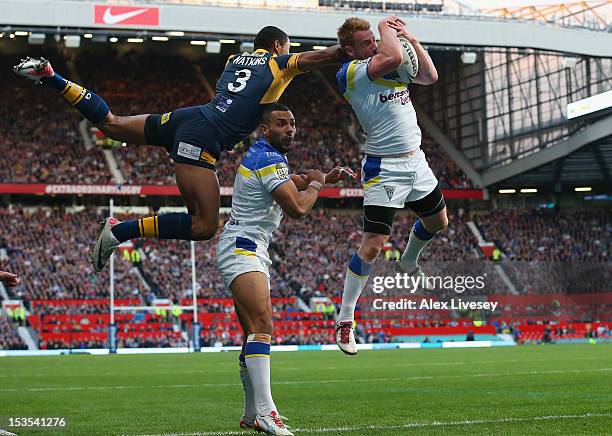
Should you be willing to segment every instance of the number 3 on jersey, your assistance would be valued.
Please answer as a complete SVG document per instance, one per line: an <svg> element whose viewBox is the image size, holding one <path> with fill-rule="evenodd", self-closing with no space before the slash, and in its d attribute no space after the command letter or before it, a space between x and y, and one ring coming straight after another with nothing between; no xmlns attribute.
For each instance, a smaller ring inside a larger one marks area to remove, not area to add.
<svg viewBox="0 0 612 436"><path fill-rule="evenodd" d="M235 82L228 83L228 89L233 92L239 92L246 87L248 81L252 74L251 70L247 69L236 70L235 75L239 77L237 77Z"/></svg>

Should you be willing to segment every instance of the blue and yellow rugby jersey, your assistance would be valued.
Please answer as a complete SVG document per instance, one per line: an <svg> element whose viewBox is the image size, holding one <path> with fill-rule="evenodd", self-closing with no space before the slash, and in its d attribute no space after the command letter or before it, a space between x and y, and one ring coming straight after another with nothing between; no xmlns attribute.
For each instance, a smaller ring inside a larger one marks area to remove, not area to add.
<svg viewBox="0 0 612 436"><path fill-rule="evenodd" d="M242 241L247 240L252 241L260 248L267 248L273 233L278 227L283 216L281 208L274 200L271 194L276 188L290 180L289 169L286 156L277 150L264 139L260 139L250 147L242 161L235 178L230 221L226 223L221 238L236 237Z"/></svg>
<svg viewBox="0 0 612 436"><path fill-rule="evenodd" d="M298 54L276 56L263 49L259 49L254 52L230 56L225 68L216 85L216 95L209 103L200 107L203 115L216 126L218 133L218 141L225 150L231 149L256 129L260 122L263 111L268 104L276 103L293 78L302 72L297 67Z"/></svg>
<svg viewBox="0 0 612 436"><path fill-rule="evenodd" d="M417 150L421 144L421 131L417 123L417 116L411 101L409 91L406 84L398 82L389 75L372 81L368 74L368 65L371 58L361 60L354 60L344 63L337 73L337 78L340 92L351 105L367 137L364 153L379 156L399 154Z"/></svg>

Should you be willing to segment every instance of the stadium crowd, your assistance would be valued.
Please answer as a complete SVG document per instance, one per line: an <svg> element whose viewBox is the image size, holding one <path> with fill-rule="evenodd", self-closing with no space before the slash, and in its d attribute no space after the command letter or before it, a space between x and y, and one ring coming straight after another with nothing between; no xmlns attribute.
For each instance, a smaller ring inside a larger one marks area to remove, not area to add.
<svg viewBox="0 0 612 436"><path fill-rule="evenodd" d="M23 80L12 73L12 67L16 61L17 57L2 55L0 59L0 80L3 84L0 94L3 103L0 107L0 128L2 132L0 139L0 155L12 157L8 159L0 159L0 183L38 183L61 184L72 183L95 184L112 184L113 180L101 150L95 148L86 150L78 130L79 117L56 92ZM65 71L67 67L61 58L57 58L57 68Z"/></svg>
<svg viewBox="0 0 612 436"><path fill-rule="evenodd" d="M0 309L0 350L16 350L27 349L27 347L19 335L16 323L10 321L4 311Z"/></svg>
<svg viewBox="0 0 612 436"><path fill-rule="evenodd" d="M482 258L477 242L466 223L470 218L477 223L486 239L493 239L508 259L500 262L519 292L527 294L578 290L585 292L610 290L610 264L605 247L609 244L610 220L606 212L541 211L531 210L529 215L503 210L469 213L461 209L449 209L450 227L429 245L422 255L422 266L430 275L487 274L487 288L480 294L506 294L510 291L493 269L494 263ZM0 267L19 273L22 285L7 290L10 297L23 300L32 315L108 313L108 305L33 305L32 300L108 299L108 270L94 275L87 254L97 232L99 218L107 212L102 209L67 210L61 207L29 208L9 207L0 209L0 220L3 224L3 237L0 243ZM341 297L346 264L361 239L360 214L343 211L319 209L301 221L286 218L272 240L270 253L273 263L270 271L273 297L300 297L306 305L312 297ZM115 298L131 299L144 305L156 298L168 298L175 302L191 298L191 271L190 244L184 241L139 240L133 247L142 254L137 265L119 255L115 263ZM196 243L197 298L228 298L215 265L216 241ZM402 252L414 218L410 213L398 213L388 248L376 263L374 275L393 275L391 252ZM207 341L229 343L236 340L229 331L210 332ZM285 339L293 343L311 343L318 333L307 332L300 336L288 335ZM232 307L210 302L203 310L209 313L233 313ZM295 305L280 302L275 312L298 310ZM157 338L142 337L143 344L166 344ZM127 347L139 342L136 336L123 341ZM582 267L567 268L567 260ZM582 222L583 230L573 230ZM559 231L558 222L565 223ZM45 346L54 346L51 340Z"/></svg>
<svg viewBox="0 0 612 436"><path fill-rule="evenodd" d="M560 291L578 293L611 291L612 265L610 255L612 248L612 218L609 210L571 211L548 209L532 209L497 209L494 213L478 214L474 217L485 239L493 242L505 255L504 268L520 293L554 293Z"/></svg>

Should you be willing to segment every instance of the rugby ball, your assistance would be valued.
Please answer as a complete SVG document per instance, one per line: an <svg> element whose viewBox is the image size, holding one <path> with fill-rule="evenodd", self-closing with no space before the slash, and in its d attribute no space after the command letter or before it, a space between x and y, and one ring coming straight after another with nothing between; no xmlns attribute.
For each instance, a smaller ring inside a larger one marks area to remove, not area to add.
<svg viewBox="0 0 612 436"><path fill-rule="evenodd" d="M395 71L394 77L395 75L398 81L407 84L413 83L418 73L418 67L419 69L417 52L411 43L404 37L400 36L399 40L402 46L403 59L401 64Z"/></svg>
<svg viewBox="0 0 612 436"><path fill-rule="evenodd" d="M308 185L307 181L305 177L305 176L295 174L291 174L291 179L294 183L295 184L298 191L303 191L307 189Z"/></svg>

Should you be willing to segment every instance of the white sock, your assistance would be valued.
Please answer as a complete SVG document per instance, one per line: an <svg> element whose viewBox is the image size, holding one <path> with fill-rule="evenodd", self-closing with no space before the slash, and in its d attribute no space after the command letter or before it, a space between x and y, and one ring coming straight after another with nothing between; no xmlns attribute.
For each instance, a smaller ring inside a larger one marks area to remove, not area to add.
<svg viewBox="0 0 612 436"><path fill-rule="evenodd" d="M369 275L374 264L362 260L356 252L351 259L346 272L341 307L337 321L341 322L354 320L354 313L356 304L368 280Z"/></svg>
<svg viewBox="0 0 612 436"><path fill-rule="evenodd" d="M245 359L248 372L253 388L255 404L257 409L258 414L263 416L268 415L273 411L277 411L276 407L272 398L270 376L270 348L271 336L267 334L251 334L248 337L245 349Z"/></svg>
<svg viewBox="0 0 612 436"><path fill-rule="evenodd" d="M252 383L246 365L244 362L244 356L241 355L240 368L240 379L241 379L244 391L244 407L243 414L248 420L252 422L257 414L257 409L255 404L254 395L254 391Z"/></svg>
<svg viewBox="0 0 612 436"><path fill-rule="evenodd" d="M420 219L419 219L412 228L406 248L400 259L402 264L408 267L417 267L418 263L418 259L422 250L429 244L435 235L427 231L424 227Z"/></svg>

